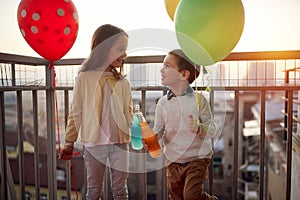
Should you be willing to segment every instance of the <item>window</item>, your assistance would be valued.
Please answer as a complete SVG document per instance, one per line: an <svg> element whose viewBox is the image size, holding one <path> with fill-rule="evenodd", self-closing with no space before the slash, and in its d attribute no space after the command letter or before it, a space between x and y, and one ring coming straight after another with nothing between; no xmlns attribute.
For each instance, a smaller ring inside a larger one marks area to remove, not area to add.
<svg viewBox="0 0 300 200"><path fill-rule="evenodd" d="M66 174L64 170L58 169L57 169L56 173L56 177L58 181L66 181L66 175L64 174Z"/></svg>
<svg viewBox="0 0 300 200"><path fill-rule="evenodd" d="M43 193L40 194L40 199L43 200L47 200L48 198L47 199L47 194Z"/></svg>

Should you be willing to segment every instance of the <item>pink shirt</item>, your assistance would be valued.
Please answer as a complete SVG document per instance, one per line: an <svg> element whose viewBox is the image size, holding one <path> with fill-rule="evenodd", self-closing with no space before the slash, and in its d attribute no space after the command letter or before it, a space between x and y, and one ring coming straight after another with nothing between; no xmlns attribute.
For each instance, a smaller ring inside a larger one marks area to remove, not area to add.
<svg viewBox="0 0 300 200"><path fill-rule="evenodd" d="M120 143L118 134L118 130L116 122L116 118L114 114L115 112L114 102L111 89L110 88L108 84L109 83L105 83L103 90L103 100L102 109L101 126L99 130L99 134L102 135L99 139L98 141L93 143L89 142L83 144L87 147L93 147L99 145L111 144Z"/></svg>

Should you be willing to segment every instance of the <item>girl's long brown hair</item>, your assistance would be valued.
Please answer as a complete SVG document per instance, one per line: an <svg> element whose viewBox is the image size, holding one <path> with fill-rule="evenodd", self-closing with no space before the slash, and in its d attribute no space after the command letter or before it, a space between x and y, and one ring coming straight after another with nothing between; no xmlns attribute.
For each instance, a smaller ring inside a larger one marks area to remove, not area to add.
<svg viewBox="0 0 300 200"><path fill-rule="evenodd" d="M128 34L122 29L118 27L114 26L110 24L105 24L97 28L93 35L91 45L91 52L89 57L84 61L82 65L78 71L78 74L85 71L97 69L101 67L106 67L108 66L104 66L110 49L116 41L121 35L126 35L128 38ZM122 64L119 71L114 68L113 67L112 73L114 74L115 78L119 79L123 77L122 73L123 71L123 66Z"/></svg>

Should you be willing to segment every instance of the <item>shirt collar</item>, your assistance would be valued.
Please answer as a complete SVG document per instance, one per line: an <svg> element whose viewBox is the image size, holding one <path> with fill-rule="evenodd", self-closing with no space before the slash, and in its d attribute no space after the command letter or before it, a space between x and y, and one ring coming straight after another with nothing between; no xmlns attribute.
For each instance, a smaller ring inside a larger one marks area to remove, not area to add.
<svg viewBox="0 0 300 200"><path fill-rule="evenodd" d="M192 87L190 86L188 86L184 93L181 95L179 96L191 95L195 92L194 91ZM169 101L172 97L176 97L176 96L170 88L167 92L167 98Z"/></svg>

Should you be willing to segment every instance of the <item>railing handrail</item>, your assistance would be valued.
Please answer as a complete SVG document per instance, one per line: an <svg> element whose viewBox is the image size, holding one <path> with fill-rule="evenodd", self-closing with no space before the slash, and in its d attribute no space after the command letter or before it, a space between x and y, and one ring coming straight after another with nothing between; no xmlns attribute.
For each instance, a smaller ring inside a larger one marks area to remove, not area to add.
<svg viewBox="0 0 300 200"><path fill-rule="evenodd" d="M256 60L270 60L293 59L300 59L300 50L290 50L286 51L271 51L249 52L232 52L224 59L221 61L233 61ZM5 63L25 64L34 65L45 65L49 64L49 61L42 58L20 55L5 53L0 52L0 62ZM131 64L136 63L160 63L163 61L164 55L153 55L151 56L130 56L126 59L125 63ZM83 62L85 58L67 58L65 59L61 59L53 63L56 65L79 65Z"/></svg>

